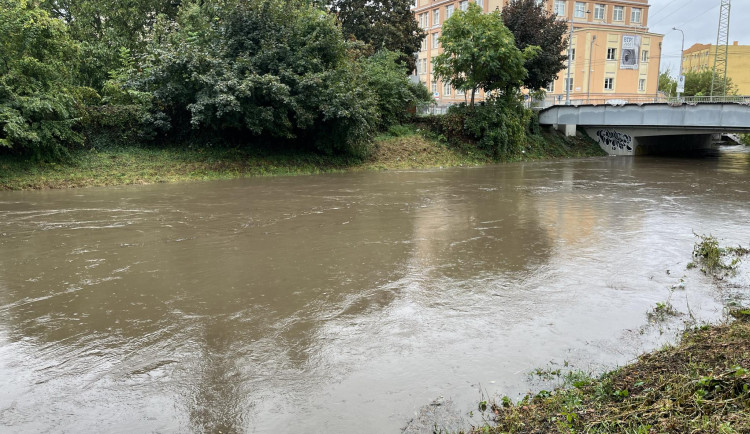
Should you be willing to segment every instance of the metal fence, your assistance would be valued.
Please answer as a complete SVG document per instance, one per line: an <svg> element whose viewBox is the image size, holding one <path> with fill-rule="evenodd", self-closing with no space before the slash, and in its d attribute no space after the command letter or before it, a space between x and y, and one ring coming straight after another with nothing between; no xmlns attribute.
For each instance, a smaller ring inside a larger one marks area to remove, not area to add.
<svg viewBox="0 0 750 434"><path fill-rule="evenodd" d="M640 95L595 95L571 98L570 105L610 105L615 106L629 104L641 104L660 103L673 105L707 103L731 103L750 104L750 96L696 96L668 97L664 95L655 96L655 95L648 96ZM530 98L525 100L526 108L541 109L557 105L567 105L565 95L549 95L541 99Z"/></svg>

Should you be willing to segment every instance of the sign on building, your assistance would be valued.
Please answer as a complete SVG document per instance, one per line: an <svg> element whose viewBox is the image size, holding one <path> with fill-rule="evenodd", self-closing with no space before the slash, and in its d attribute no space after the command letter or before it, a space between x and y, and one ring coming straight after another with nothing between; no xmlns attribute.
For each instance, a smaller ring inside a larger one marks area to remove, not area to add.
<svg viewBox="0 0 750 434"><path fill-rule="evenodd" d="M622 40L621 58L620 69L638 69L639 64L641 37L637 35L623 35Z"/></svg>

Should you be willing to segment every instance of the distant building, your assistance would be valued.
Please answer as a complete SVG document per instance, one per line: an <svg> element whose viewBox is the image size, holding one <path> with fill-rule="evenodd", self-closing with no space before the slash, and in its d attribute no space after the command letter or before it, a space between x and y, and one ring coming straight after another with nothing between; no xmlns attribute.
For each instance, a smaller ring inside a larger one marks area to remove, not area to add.
<svg viewBox="0 0 750 434"><path fill-rule="evenodd" d="M649 6L648 0L611 0L589 1L561 0L539 0L550 11L573 26L571 75L568 82L567 69L562 70L555 81L548 86L546 95L564 102L566 97L566 82L570 90L570 98L573 103L600 102L607 100L643 100L651 96L656 97L663 35L649 32L647 27ZM448 85L435 79L432 72L431 59L441 52L438 39L442 23L456 11L468 9L468 0L415 0L413 10L420 25L428 33L417 56L417 67L416 74L433 94L438 104L443 105L464 101L467 96ZM510 0L472 0L487 12L503 8Z"/></svg>
<svg viewBox="0 0 750 434"><path fill-rule="evenodd" d="M727 70L727 75L737 87L738 94L743 95L750 95L750 46L746 45L740 45L736 40L732 45L728 47ZM713 70L714 61L716 50L716 46L711 44L695 44L684 51L682 61L683 73L690 72L699 72ZM719 48L723 49L724 45Z"/></svg>

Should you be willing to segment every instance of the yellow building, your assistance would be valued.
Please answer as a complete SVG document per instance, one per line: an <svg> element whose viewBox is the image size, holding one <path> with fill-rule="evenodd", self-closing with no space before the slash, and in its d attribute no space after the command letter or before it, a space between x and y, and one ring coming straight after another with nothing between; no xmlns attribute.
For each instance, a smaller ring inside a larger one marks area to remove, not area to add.
<svg viewBox="0 0 750 434"><path fill-rule="evenodd" d="M542 0L548 11L568 22L573 29L571 44L573 60L571 64L569 82L567 69L563 69L547 90L548 97L562 102L566 100L566 82L570 88L570 98L573 104L590 102L599 103L610 100L644 101L657 95L659 64L663 35L648 32L648 0L611 0L589 1L563 0ZM413 9L416 19L427 34L417 55L417 75L434 95L439 106L465 101L466 95L435 79L432 74L432 58L441 52L438 40L442 23L456 11L468 9L468 0L416 0ZM483 8L485 12L503 8L510 0L472 0Z"/></svg>
<svg viewBox="0 0 750 434"><path fill-rule="evenodd" d="M750 95L750 46L744 45L739 45L736 40L732 45L728 47L727 68L727 75L736 87L739 95ZM716 46L711 44L695 44L684 51L682 61L683 73L692 72L700 72L714 69L713 68L716 50Z"/></svg>

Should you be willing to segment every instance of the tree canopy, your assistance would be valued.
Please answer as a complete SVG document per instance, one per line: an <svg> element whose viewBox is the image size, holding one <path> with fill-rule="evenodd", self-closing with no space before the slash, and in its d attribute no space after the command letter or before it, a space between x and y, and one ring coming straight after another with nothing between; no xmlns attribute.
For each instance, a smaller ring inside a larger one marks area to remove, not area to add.
<svg viewBox="0 0 750 434"><path fill-rule="evenodd" d="M666 71L660 73L659 77L658 88L660 92L662 92L669 97L675 96L676 94L677 81L671 76L671 70L667 69Z"/></svg>
<svg viewBox="0 0 750 434"><path fill-rule="evenodd" d="M144 143L158 138L179 143L192 143L196 140L275 147L311 148L321 152L366 153L376 131L408 118L410 108L431 100L423 84L410 82L404 60L412 56L383 47L394 46L411 54L419 45L422 35L407 4L400 0L364 4L374 17L364 34L371 38L364 43L344 34L336 15L308 0L139 0L124 2L111 0L0 0L0 151L62 156L68 147L84 143L91 146L106 146L111 143Z"/></svg>
<svg viewBox="0 0 750 434"><path fill-rule="evenodd" d="M146 46L150 33L159 17L176 18L182 0L39 0L39 6L67 24L71 37L80 43L81 54L80 61L77 65L77 79L81 84L99 91L108 78L110 71L120 67L120 48L125 48L138 55Z"/></svg>
<svg viewBox="0 0 750 434"><path fill-rule="evenodd" d="M536 46L541 48L537 55L526 59L524 66L528 73L523 82L526 88L532 90L543 88L556 79L559 72L565 68L566 55L561 53L565 52L567 47L567 39L565 35L568 28L565 22L557 19L555 15L548 13L542 3L535 0L513 0L502 9L502 18L505 25L512 33L517 47L522 51L531 46Z"/></svg>
<svg viewBox="0 0 750 434"><path fill-rule="evenodd" d="M471 92L470 106L474 105L476 91L480 89L489 92L499 89L508 94L518 90L528 74L523 64L538 52L538 47L530 46L523 53L517 48L512 34L504 24L499 10L484 14L479 6L472 2L466 11L458 11L443 23L442 34L439 39L444 51L434 58L434 66L435 76L444 81L449 81L456 88Z"/></svg>
<svg viewBox="0 0 750 434"><path fill-rule="evenodd" d="M12 148L17 152L33 153L38 156L60 155L65 146L80 143L82 138L73 129L76 113L71 65L75 65L78 54L78 45L70 38L65 23L51 17L44 11L34 7L23 0L0 0L0 50L2 57L0 64L0 147Z"/></svg>
<svg viewBox="0 0 750 434"><path fill-rule="evenodd" d="M355 38L367 44L371 53L383 49L401 53L400 60L406 63L408 72L415 68L415 60L413 54L417 52L426 33L418 25L411 8L412 0L330 0L328 5L330 9L338 18L345 36Z"/></svg>
<svg viewBox="0 0 750 434"><path fill-rule="evenodd" d="M710 96L713 74L712 69L700 72L685 72L685 96ZM735 94L737 90L731 78L727 78L726 93L729 95Z"/></svg>

